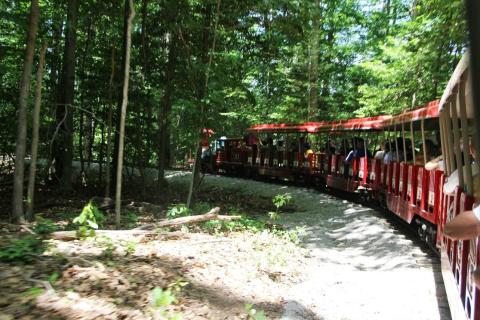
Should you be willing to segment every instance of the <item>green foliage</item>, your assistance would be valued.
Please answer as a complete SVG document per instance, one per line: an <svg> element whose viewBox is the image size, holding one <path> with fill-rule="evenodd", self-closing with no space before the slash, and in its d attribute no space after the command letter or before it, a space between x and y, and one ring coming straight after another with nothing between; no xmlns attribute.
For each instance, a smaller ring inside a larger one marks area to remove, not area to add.
<svg viewBox="0 0 480 320"><path fill-rule="evenodd" d="M20 239L11 240L7 243L1 246L0 247L0 260L3 261L11 262L15 261L26 262L32 261L34 257L43 253L47 248L45 243L39 238L33 235L27 235Z"/></svg>
<svg viewBox="0 0 480 320"><path fill-rule="evenodd" d="M190 215L191 213L190 209L186 207L186 205L182 203L178 203L180 204L177 204L169 206L167 211L166 216L168 219L172 219L176 218Z"/></svg>
<svg viewBox="0 0 480 320"><path fill-rule="evenodd" d="M210 211L211 207L212 206L208 203L206 202L198 202L194 204L192 211L196 214L203 214L209 211Z"/></svg>
<svg viewBox="0 0 480 320"><path fill-rule="evenodd" d="M175 280L175 282L169 284L168 287L174 294L179 294L183 288L189 284L190 283L181 278L179 278Z"/></svg>
<svg viewBox="0 0 480 320"><path fill-rule="evenodd" d="M103 237L99 237L95 238L97 245L103 249L103 254L106 258L110 259L113 258L113 255L117 247L112 238L105 236L101 236Z"/></svg>
<svg viewBox="0 0 480 320"><path fill-rule="evenodd" d="M126 225L127 228L132 228L136 226L138 221L138 217L136 213L132 211L125 211L127 212L123 212L121 218Z"/></svg>
<svg viewBox="0 0 480 320"><path fill-rule="evenodd" d="M204 230L210 233L230 232L239 231L261 232L267 228L266 222L260 220L252 219L243 216L240 220L226 221L213 220L204 222L203 225Z"/></svg>
<svg viewBox="0 0 480 320"><path fill-rule="evenodd" d="M289 193L284 193L286 194L279 194L275 196L272 200L273 203L276 209L276 211L271 211L267 213L271 221L275 221L278 220L280 211L281 208L287 205L291 202L293 198L292 197Z"/></svg>
<svg viewBox="0 0 480 320"><path fill-rule="evenodd" d="M158 126L155 119L166 119L170 140L167 146L170 156L180 162L189 157L196 144L198 128L206 125L222 136L240 136L250 124L268 122L299 122L350 118L354 114L360 116L394 112L424 103L440 96L446 82L467 45L464 5L462 1L416 0L379 0L230 1L221 8L214 53L210 52L214 30L215 5L207 1L169 1L146 1L137 4L139 12L146 12L140 27L133 28L132 43L133 50L131 60L129 111L126 121L126 134L125 162L137 167L147 168L158 163ZM122 21L120 7L113 8L108 1L83 1L79 12L76 31L77 41L75 56L75 93L71 123L76 125L71 130L73 137L73 158L78 159L80 151L98 162L105 150L105 126L111 102L119 98L122 90L114 90L110 95L111 52L113 44L122 43ZM0 123L0 154L6 155L15 153L16 124L11 119L16 111L26 35L28 3L20 1L3 1L0 5L0 44ZM65 20L67 4L58 5L58 1L44 0L40 5L39 34L48 35L51 44L46 69L57 72L45 77L43 102L51 101L58 91L63 89L61 76L67 63L62 61L65 39ZM47 159L50 155L49 144L59 121L53 110L41 114L42 140L39 145L39 158ZM11 180L13 161L0 162L0 184ZM183 199L188 186L169 185L166 191ZM203 80L209 55L213 57L207 91ZM121 79L115 76L113 88L121 88ZM144 184L151 182L151 175L145 173L142 177ZM158 41L160 35L174 35L166 41ZM115 58L121 55L119 46L114 46ZM87 126L91 119L102 125ZM151 36L143 37L144 26ZM96 184L93 174L88 184ZM81 107L87 112L78 112Z"/></svg>
<svg viewBox="0 0 480 320"><path fill-rule="evenodd" d="M169 306L175 303L177 303L177 300L171 289L163 290L163 289L159 287L155 287L152 292L151 301L151 305L155 308L160 308Z"/></svg>
<svg viewBox="0 0 480 320"><path fill-rule="evenodd" d="M131 255L135 253L136 251L137 246L137 242L133 240L130 240L122 242L122 244L124 247L126 254L127 255Z"/></svg>
<svg viewBox="0 0 480 320"><path fill-rule="evenodd" d="M33 229L31 230L38 234L46 234L54 232L59 230L59 228L52 220L39 217L37 217L37 223Z"/></svg>
<svg viewBox="0 0 480 320"><path fill-rule="evenodd" d="M156 287L152 290L150 298L150 310L153 315L154 319L171 320L178 320L182 319L182 315L179 313L173 313L168 311L168 307L178 302L173 291L175 290L179 293L183 285L182 281L181 284L176 284L169 286L169 288L165 290L159 287Z"/></svg>
<svg viewBox="0 0 480 320"><path fill-rule="evenodd" d="M59 273L55 271L56 272L54 272L48 277L47 281L51 283L52 284L53 284L60 278L60 274Z"/></svg>
<svg viewBox="0 0 480 320"><path fill-rule="evenodd" d="M266 320L265 312L262 310L256 310L253 306L253 304L247 303L245 305L245 309L247 314L248 320Z"/></svg>
<svg viewBox="0 0 480 320"><path fill-rule="evenodd" d="M104 222L105 218L102 212L90 201L82 210L79 216L73 219L73 223L78 225L77 233L80 238L90 237L95 235L95 230L99 228Z"/></svg>
<svg viewBox="0 0 480 320"><path fill-rule="evenodd" d="M270 219L270 220L274 221L278 220L279 216L279 215L278 211L270 211L267 213Z"/></svg>
<svg viewBox="0 0 480 320"><path fill-rule="evenodd" d="M272 200L273 203L277 210L277 211L288 204L292 201L292 197L290 193L286 193L284 194L279 194L275 196Z"/></svg>
<svg viewBox="0 0 480 320"><path fill-rule="evenodd" d="M31 298L35 298L41 295L45 292L45 289L43 288L36 287L32 287L23 292L22 295L23 296Z"/></svg>
<svg viewBox="0 0 480 320"><path fill-rule="evenodd" d="M306 233L306 231L304 227L298 227L298 225L295 229L285 230L274 230L273 233L282 238L286 241L291 242L296 245L300 245L300 237Z"/></svg>

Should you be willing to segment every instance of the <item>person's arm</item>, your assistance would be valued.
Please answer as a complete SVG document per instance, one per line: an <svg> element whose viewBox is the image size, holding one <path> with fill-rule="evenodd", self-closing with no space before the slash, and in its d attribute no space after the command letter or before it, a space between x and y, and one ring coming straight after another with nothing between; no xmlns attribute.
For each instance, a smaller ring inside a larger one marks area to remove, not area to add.
<svg viewBox="0 0 480 320"><path fill-rule="evenodd" d="M354 152L352 149L347 156L344 161L346 163L348 163L352 160Z"/></svg>
<svg viewBox="0 0 480 320"><path fill-rule="evenodd" d="M457 240L467 240L475 238L480 235L480 207L478 206L471 211L466 211L461 213L454 218L450 221L446 223L444 230L444 235L452 239Z"/></svg>
<svg viewBox="0 0 480 320"><path fill-rule="evenodd" d="M443 158L442 156L438 156L425 164L425 169L429 171L431 171L437 169L439 167L439 163Z"/></svg>

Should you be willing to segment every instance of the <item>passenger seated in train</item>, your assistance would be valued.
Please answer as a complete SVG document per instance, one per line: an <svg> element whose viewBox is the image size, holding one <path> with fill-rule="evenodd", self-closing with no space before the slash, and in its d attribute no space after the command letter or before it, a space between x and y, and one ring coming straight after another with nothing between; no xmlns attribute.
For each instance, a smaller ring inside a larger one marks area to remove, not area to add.
<svg viewBox="0 0 480 320"><path fill-rule="evenodd" d="M396 144L398 144L398 153L396 153L396 161L403 162L412 162L413 160L412 145L412 143L410 139L405 139L405 144L404 146L404 141L402 137L398 137L396 141Z"/></svg>
<svg viewBox="0 0 480 320"><path fill-rule="evenodd" d="M349 163L355 158L360 158L364 157L367 153L367 157L371 157L369 150L365 151L365 142L363 138L355 138L355 149L351 150L345 159L344 162L348 164Z"/></svg>
<svg viewBox="0 0 480 320"><path fill-rule="evenodd" d="M424 165L425 163L425 167L428 171L433 169L427 169L427 164L429 164L429 167L432 167L434 163L438 165L434 168L436 168L441 164L437 163L442 159L435 160L441 156L441 150L432 140L428 139L425 141L425 145L422 145L420 151L416 157L416 165ZM424 158L424 154L423 149L425 149L426 159Z"/></svg>
<svg viewBox="0 0 480 320"><path fill-rule="evenodd" d="M397 160L396 151L396 146L394 142L395 141L391 141L387 144L386 145L388 146L388 150L386 150L386 152L384 156L383 161L384 164L388 164Z"/></svg>
<svg viewBox="0 0 480 320"><path fill-rule="evenodd" d="M428 171L430 171L438 169L443 171L444 169L444 167L443 156L441 155L429 161L425 164L425 169Z"/></svg>
<svg viewBox="0 0 480 320"><path fill-rule="evenodd" d="M444 231L445 236L457 240L465 240L474 238L480 235L480 207L478 201L479 200L480 180L478 166L475 162L475 156L476 154L474 145L470 139L469 145L470 143L470 154L472 158L472 177L474 184L474 190L478 190L474 197L477 201L472 210L462 212L453 219L446 223ZM445 194L453 194L455 190L459 185L458 169L451 173L444 185L443 190ZM453 207L448 209L453 211Z"/></svg>
<svg viewBox="0 0 480 320"><path fill-rule="evenodd" d="M379 150L375 152L374 159L382 160L383 161L385 157L385 155L389 152L389 148L388 143L382 142Z"/></svg>
<svg viewBox="0 0 480 320"><path fill-rule="evenodd" d="M305 151L304 155L305 159L306 159L310 158L308 157L314 154L313 149L312 151L311 147L309 143L306 143L305 146L306 151Z"/></svg>
<svg viewBox="0 0 480 320"><path fill-rule="evenodd" d="M449 175L443 187L443 192L449 195L453 195L456 189L460 185L459 178L459 173L457 168ZM470 138L469 145L469 151L471 159L472 177L475 179L479 174L478 166L475 164L476 160L475 158L476 154L474 145ZM463 151L462 153L462 165L463 163L462 169L463 169L465 161L463 157ZM463 149L462 145L461 147L462 151Z"/></svg>

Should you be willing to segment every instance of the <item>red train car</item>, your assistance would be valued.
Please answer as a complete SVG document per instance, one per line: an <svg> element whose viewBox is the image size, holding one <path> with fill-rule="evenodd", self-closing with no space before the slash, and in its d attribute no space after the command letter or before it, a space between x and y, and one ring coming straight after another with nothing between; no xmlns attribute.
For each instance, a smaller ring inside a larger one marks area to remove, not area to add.
<svg viewBox="0 0 480 320"><path fill-rule="evenodd" d="M473 282L470 272L480 266L479 240L453 241L443 236L444 224L461 212L472 208L475 201L474 190L473 178L478 171L478 149L473 155L467 146L471 145L472 138L477 136L468 73L468 55L464 56L452 76L441 100L433 101L422 107L393 116L383 116L328 122L311 122L300 124L269 124L255 125L246 130L249 137L242 143L227 143L216 155L217 169L246 176L260 176L276 179L299 181L309 185L330 188L361 195L365 201L383 205L391 212L416 228L420 237L441 252L442 270L453 319L480 319L480 293ZM458 177L458 185L451 191L448 187L454 180L453 176Z"/></svg>

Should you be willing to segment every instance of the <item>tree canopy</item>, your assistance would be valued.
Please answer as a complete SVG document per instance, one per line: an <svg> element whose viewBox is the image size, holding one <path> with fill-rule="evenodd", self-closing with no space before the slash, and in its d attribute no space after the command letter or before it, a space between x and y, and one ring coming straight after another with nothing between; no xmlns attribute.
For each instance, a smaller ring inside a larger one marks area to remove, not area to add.
<svg viewBox="0 0 480 320"><path fill-rule="evenodd" d="M126 118L125 164L140 168L142 178L146 167L161 167L192 156L195 151L199 128L207 127L222 135L238 136L251 124L265 122L296 122L339 119L393 113L439 98L450 75L466 47L467 36L462 0L251 0L233 1L203 0L137 0L135 4L136 17L133 21L129 102ZM62 179L61 163L79 159L82 173L95 162L100 166L98 178L81 176L82 183L100 185L105 184L106 166L116 158L122 89L128 1L109 1L39 0L40 16L35 61L42 41L48 41L40 122L39 157L50 163L55 159L57 170L51 179ZM0 3L0 121L4 124L0 128L0 155L9 157L15 149L17 98L26 41L30 1L17 0ZM7 162L2 162L3 174L11 170Z"/></svg>

